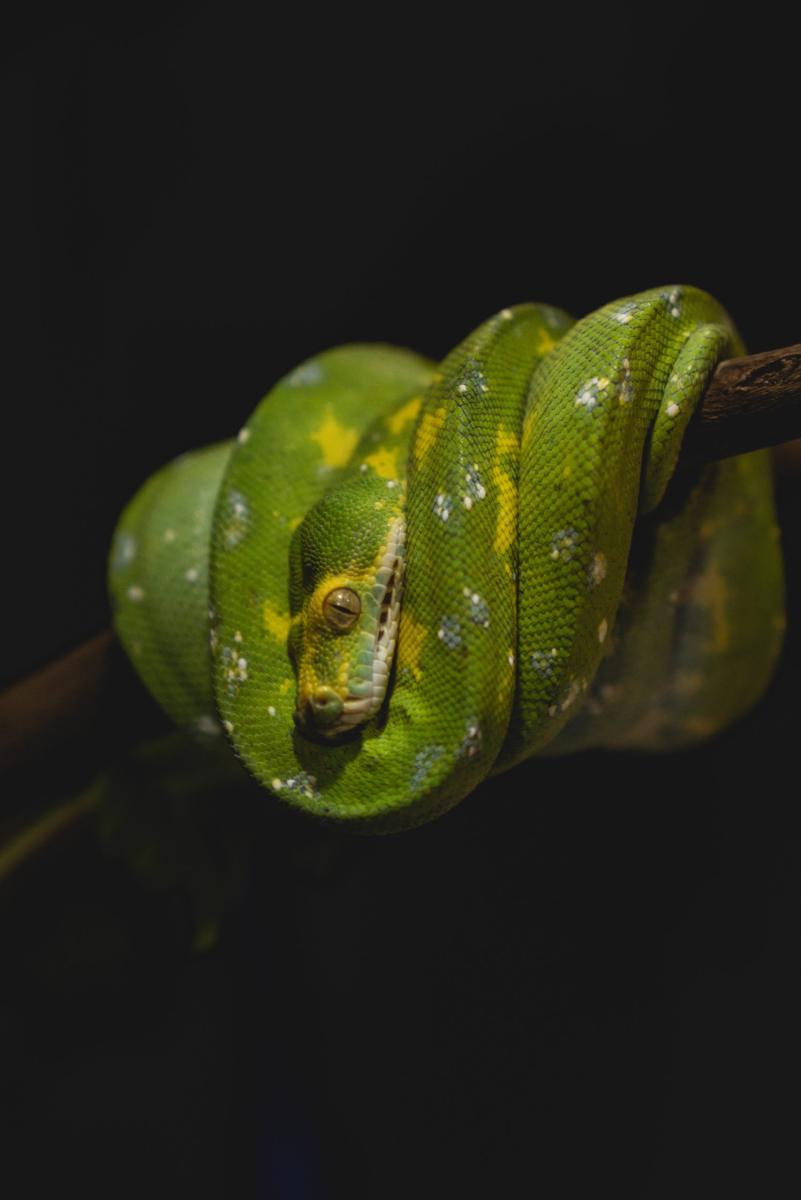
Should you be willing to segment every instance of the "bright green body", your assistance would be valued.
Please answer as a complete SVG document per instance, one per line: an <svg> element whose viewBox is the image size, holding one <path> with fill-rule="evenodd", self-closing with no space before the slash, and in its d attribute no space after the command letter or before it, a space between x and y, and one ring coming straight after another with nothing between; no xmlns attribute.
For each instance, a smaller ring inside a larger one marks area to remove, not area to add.
<svg viewBox="0 0 801 1200"><path fill-rule="evenodd" d="M227 736L251 773L279 797L312 813L372 829L399 828L430 819L459 801L484 778L531 755L603 746L667 749L707 737L744 712L764 690L781 645L783 584L768 457L761 452L709 466L684 497L659 505L677 460L684 429L719 359L744 352L730 319L714 299L693 288L665 288L615 302L577 323L561 311L535 304L503 311L472 334L438 368L409 352L381 346L342 347L314 357L280 382L261 403L236 441L185 456L150 479L122 514L109 573L117 629L141 676L176 722L206 736ZM406 568L397 651L388 699L378 716L339 743L310 740L292 721L299 686L288 648L299 618L289 605L292 532L330 489L350 485L358 471L366 487L351 487L324 528L327 562L354 540L351 532L406 508Z"/></svg>

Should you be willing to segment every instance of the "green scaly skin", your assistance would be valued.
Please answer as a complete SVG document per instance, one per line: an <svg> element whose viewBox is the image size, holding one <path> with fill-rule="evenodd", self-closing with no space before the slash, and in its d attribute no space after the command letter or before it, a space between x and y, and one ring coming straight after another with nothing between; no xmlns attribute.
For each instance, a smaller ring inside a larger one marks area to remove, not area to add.
<svg viewBox="0 0 801 1200"><path fill-rule="evenodd" d="M385 346L345 346L312 358L272 388L235 441L183 456L147 481L120 519L111 556L110 581L117 631L142 678L174 720L204 738L226 737L252 775L283 800L310 813L368 830L392 830L427 821L456 804L485 778L534 754L572 752L594 746L671 749L708 737L742 714L763 693L780 650L783 625L783 580L768 455L761 452L707 466L684 496L665 495L687 424L719 360L745 352L730 317L712 297L692 287L666 287L616 301L578 321L547 305L524 305L496 314L437 366L409 352ZM346 694L367 695L387 561L404 573L399 628L387 698L377 713L340 737L311 699L328 694L338 712ZM355 628L333 633L322 616L324 596L343 585L358 594L362 611Z"/></svg>

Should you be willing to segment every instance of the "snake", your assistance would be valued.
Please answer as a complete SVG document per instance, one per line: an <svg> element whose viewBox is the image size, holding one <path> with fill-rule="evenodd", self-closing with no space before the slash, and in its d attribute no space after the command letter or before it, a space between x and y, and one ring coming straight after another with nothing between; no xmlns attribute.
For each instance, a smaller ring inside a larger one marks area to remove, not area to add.
<svg viewBox="0 0 801 1200"><path fill-rule="evenodd" d="M234 438L184 454L149 477L125 508L113 533L108 576L114 627L138 675L172 720L203 744L228 744L235 760L270 794L309 815L356 830L385 833L422 824L450 810L483 782L532 757L589 750L672 751L710 738L746 712L765 691L780 653L784 623L784 579L769 452L758 451L678 472L683 437L719 361L746 351L732 318L717 300L693 285L669 285L620 298L577 320L556 306L524 302L487 319L438 364L404 347L356 343L324 350L293 369L270 390Z"/></svg>

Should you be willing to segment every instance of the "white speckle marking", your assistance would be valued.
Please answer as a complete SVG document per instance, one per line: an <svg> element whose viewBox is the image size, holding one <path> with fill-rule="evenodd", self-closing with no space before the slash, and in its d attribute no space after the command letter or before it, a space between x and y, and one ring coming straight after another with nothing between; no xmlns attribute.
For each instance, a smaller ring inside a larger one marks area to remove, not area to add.
<svg viewBox="0 0 801 1200"><path fill-rule="evenodd" d="M195 721L195 728L197 732L208 735L219 735L220 731L220 726L218 721L211 715L202 715Z"/></svg>
<svg viewBox="0 0 801 1200"><path fill-rule="evenodd" d="M250 430L246 427L244 427L239 431L237 439L240 444L244 444L249 440L250 436Z"/></svg>
<svg viewBox="0 0 801 1200"><path fill-rule="evenodd" d="M193 582L197 581L198 577L198 570L194 567L189 567L185 573L185 579L189 582Z"/></svg>
<svg viewBox="0 0 801 1200"><path fill-rule="evenodd" d="M464 502L466 509L472 507L472 501L482 501L486 496L486 489L481 480L480 472L477 462L466 467L465 476L467 490ZM471 504L467 505L467 498L471 499Z"/></svg>
<svg viewBox="0 0 801 1200"><path fill-rule="evenodd" d="M144 598L145 594L143 588L138 585L130 585L127 591L128 598L134 602L141 602Z"/></svg>
<svg viewBox="0 0 801 1200"><path fill-rule="evenodd" d="M567 562L574 558L579 536L575 528L569 527L558 531L551 538L551 550L550 557L555 560L560 558Z"/></svg>
<svg viewBox="0 0 801 1200"><path fill-rule="evenodd" d="M575 400L575 406L583 407L588 411L592 411L604 397L601 393L605 393L611 381L605 377L593 377L580 388Z"/></svg>
<svg viewBox="0 0 801 1200"><path fill-rule="evenodd" d="M607 563L606 556L600 551L595 553L591 562L589 574L591 585L596 586L602 582L606 576L607 570Z"/></svg>
<svg viewBox="0 0 801 1200"><path fill-rule="evenodd" d="M677 416L680 411L680 407L675 402L668 405L666 411L668 416L672 418Z"/></svg>
<svg viewBox="0 0 801 1200"><path fill-rule="evenodd" d="M120 538L118 551L119 559L123 564L129 563L134 559L136 551L136 542L133 536L129 534L125 534Z"/></svg>
<svg viewBox="0 0 801 1200"><path fill-rule="evenodd" d="M670 315L674 318L678 318L680 315L679 301L681 293L679 288L674 288L668 293L664 295Z"/></svg>
<svg viewBox="0 0 801 1200"><path fill-rule="evenodd" d="M267 712L270 717L276 717L276 708L272 705L268 705Z"/></svg>
<svg viewBox="0 0 801 1200"><path fill-rule="evenodd" d="M176 537L176 533L174 529L169 528L164 531L163 537L164 543L170 543L174 541Z"/></svg>
<svg viewBox="0 0 801 1200"><path fill-rule="evenodd" d="M439 493L435 498L433 508L434 514L446 523L449 518L451 510L451 500L445 493Z"/></svg>
<svg viewBox="0 0 801 1200"><path fill-rule="evenodd" d="M240 543L247 533L249 512L245 497L233 488L228 494L225 501L225 522L223 533L226 547L231 548Z"/></svg>
<svg viewBox="0 0 801 1200"><path fill-rule="evenodd" d="M319 363L312 360L295 369L287 379L287 383L291 386L301 386L319 383L323 378L323 372Z"/></svg>
<svg viewBox="0 0 801 1200"><path fill-rule="evenodd" d="M635 307L634 303L630 301L620 306L618 310L611 314L613 319L622 324L626 324L631 321Z"/></svg>
<svg viewBox="0 0 801 1200"><path fill-rule="evenodd" d="M607 635L608 629L608 621L604 618L600 623L598 627L598 637L599 643L603 644Z"/></svg>

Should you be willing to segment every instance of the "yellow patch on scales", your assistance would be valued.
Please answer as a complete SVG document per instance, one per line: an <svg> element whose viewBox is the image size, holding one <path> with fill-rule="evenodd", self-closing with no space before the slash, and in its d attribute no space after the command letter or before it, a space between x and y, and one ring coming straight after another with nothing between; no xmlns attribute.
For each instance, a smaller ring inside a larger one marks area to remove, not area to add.
<svg viewBox="0 0 801 1200"><path fill-rule="evenodd" d="M555 348L557 341L548 331L545 327L541 327L538 332L537 341L537 350L541 355L545 355Z"/></svg>
<svg viewBox="0 0 801 1200"><path fill-rule="evenodd" d="M418 683L422 677L422 671L420 665L420 656L423 644L428 632L424 625L416 621L407 609L403 609L401 614L398 641L397 658L399 669L407 668Z"/></svg>
<svg viewBox="0 0 801 1200"><path fill-rule="evenodd" d="M285 642L289 634L291 621L289 616L280 612L266 601L263 607L263 620L265 628L273 637L280 641Z"/></svg>
<svg viewBox="0 0 801 1200"><path fill-rule="evenodd" d="M325 465L331 468L343 467L347 464L358 441L358 434L356 430L340 424L333 414L331 407L327 406L324 418L319 427L309 435L319 445Z"/></svg>
<svg viewBox="0 0 801 1200"><path fill-rule="evenodd" d="M397 457L398 453L397 447L391 450L380 448L364 459L365 463L372 468L380 477L388 479L396 479L398 475Z"/></svg>
<svg viewBox="0 0 801 1200"><path fill-rule="evenodd" d="M425 412L422 417L415 436L414 451L415 458L419 464L433 447L445 421L447 409L443 406L433 412Z"/></svg>
<svg viewBox="0 0 801 1200"><path fill-rule="evenodd" d="M399 434L406 425L417 417L421 404L421 397L417 396L410 400L393 414L388 417L387 424L390 431L393 435Z"/></svg>
<svg viewBox="0 0 801 1200"><path fill-rule="evenodd" d="M510 548L517 533L517 500L514 480L502 466L503 458L509 455L516 455L518 451L518 438L514 432L509 432L500 427L496 435L496 447L492 470L492 478L497 490L498 512L496 531L493 548L498 554L505 554Z"/></svg>

